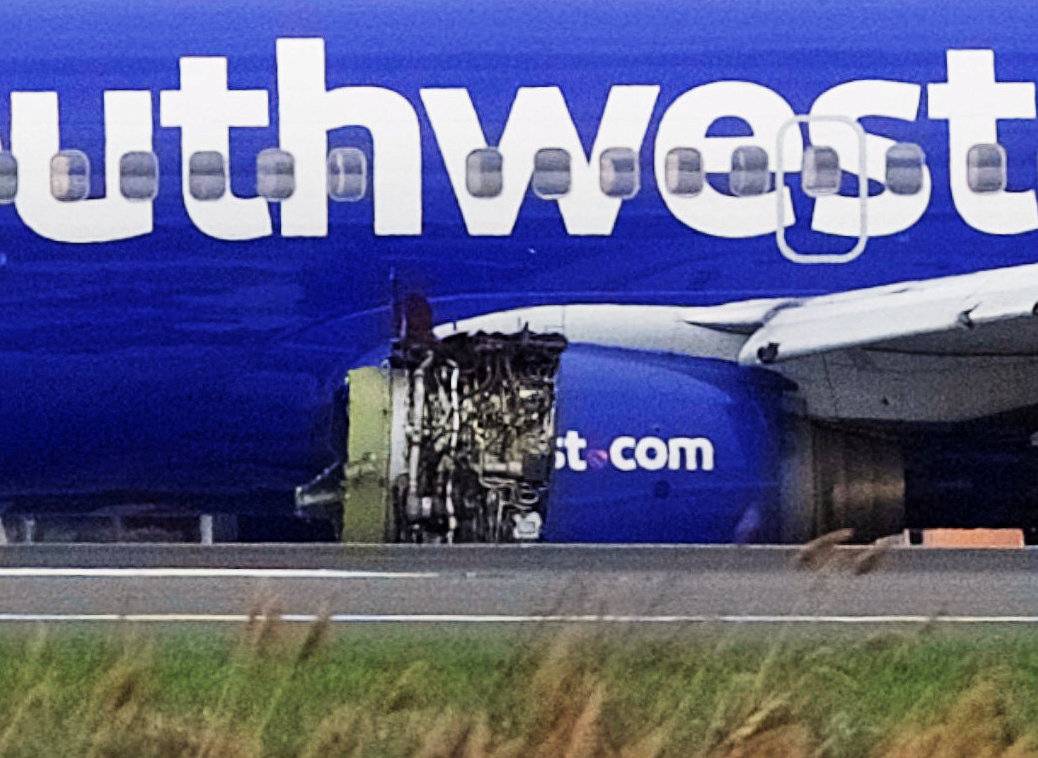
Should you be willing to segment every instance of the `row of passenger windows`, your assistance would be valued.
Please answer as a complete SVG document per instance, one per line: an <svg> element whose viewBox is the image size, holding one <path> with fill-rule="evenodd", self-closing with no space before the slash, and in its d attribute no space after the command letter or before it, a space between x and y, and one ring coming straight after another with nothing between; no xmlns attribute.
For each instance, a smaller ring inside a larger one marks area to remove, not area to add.
<svg viewBox="0 0 1038 758"><path fill-rule="evenodd" d="M925 153L919 145L911 143L896 143L887 150L885 157L885 185L894 195L916 195L923 189L926 160ZM729 175L729 189L735 196L753 196L767 193L771 188L771 169L767 152L758 146L743 146L733 150ZM810 146L805 148L801 168L801 181L804 192L811 197L832 195L840 192L842 169L837 152L832 147ZM614 148L603 151L600 158L600 188L609 197L630 198L637 194L640 187L640 165L635 151L625 148ZM972 147L967 154L967 184L977 194L1003 191L1007 184L1007 162L1005 148L996 144L980 144ZM702 155L696 148L674 148L665 157L665 183L668 193L680 196L695 196L703 190L707 180ZM550 199L565 195L570 189L570 157L566 150L546 147L535 154L532 187L537 196ZM495 197L501 193L503 186L503 155L495 149L483 148L472 152L468 158L466 175L468 192L477 197Z"/></svg>
<svg viewBox="0 0 1038 758"><path fill-rule="evenodd" d="M771 190L771 170L768 153L758 146L743 146L733 150L728 178L730 192L737 196L763 195ZM640 188L640 167L636 153L628 148L611 148L600 154L600 190L607 196L627 199L637 194ZM914 195L922 190L926 156L919 146L911 143L899 143L892 146L886 153L886 186L897 195ZM806 194L817 197L839 193L842 177L839 155L832 147L805 147L801 169L802 185ZM706 176L702 154L696 148L674 148L665 157L665 187L672 195L692 197L699 194L705 186ZM532 189L541 198L552 199L566 195L571 187L570 157L567 151L557 148L544 148L535 153ZM466 167L466 179L468 192L477 197L497 197L503 190L503 155L495 148L482 148L469 154ZM970 152L970 187L978 192L989 192L1004 188L1005 152L998 145L979 145ZM1002 186L991 188L992 177L985 172L1002 172ZM985 170L975 169L975 164L983 164Z"/></svg>
<svg viewBox="0 0 1038 758"><path fill-rule="evenodd" d="M366 195L368 166L366 154L358 148L335 148L328 155L327 186L331 200L346 202L361 200ZM79 151L61 151L52 158L50 168L50 190L55 199L71 202L85 199L89 196L91 167L88 156ZM148 201L157 197L159 186L158 156L149 152L132 152L121 156L119 168L119 192L129 200ZM276 149L261 151L257 158L257 194L273 202L290 198L295 192L295 160L290 153ZM189 158L188 177L190 195L201 201L219 200L228 191L228 170L224 156L215 150L193 153ZM11 152L0 152L0 204L15 201L18 189L18 163Z"/></svg>
<svg viewBox="0 0 1038 758"><path fill-rule="evenodd" d="M330 151L327 164L327 192L332 201L354 202L365 197L368 183L367 155L359 148L337 148ZM759 196L771 190L771 169L767 152L758 146L743 146L733 150L728 188L736 196ZM640 191L640 166L636 152L626 147L603 150L599 163L600 190L607 196L624 199L632 198ZM897 143L886 152L885 185L896 195L914 195L922 190L926 156L920 146L910 143ZM83 152L62 150L51 160L51 194L60 201L78 201L90 196L90 161ZM839 193L842 177L839 155L832 147L810 146L804 150L801 172L802 190L813 198ZM1006 151L998 144L983 144L972 147L967 154L967 178L969 189L980 194L1003 191L1007 185ZM295 159L289 152L269 148L257 156L257 195L272 201L286 200L295 192ZM572 187L571 155L562 148L544 148L535 153L532 188L539 197L552 200L566 195ZM188 169L190 195L203 202L223 198L228 188L228 171L224 155L213 150L191 154ZM157 156L149 152L130 152L120 158L119 190L126 199L148 201L157 197L159 172ZM665 187L670 194L689 197L698 195L705 187L706 175L701 152L693 148L674 148L665 157ZM474 197L493 198L502 193L504 157L496 148L482 148L469 153L466 163L466 187ZM0 152L0 204L14 201L18 187L18 164L11 152Z"/></svg>

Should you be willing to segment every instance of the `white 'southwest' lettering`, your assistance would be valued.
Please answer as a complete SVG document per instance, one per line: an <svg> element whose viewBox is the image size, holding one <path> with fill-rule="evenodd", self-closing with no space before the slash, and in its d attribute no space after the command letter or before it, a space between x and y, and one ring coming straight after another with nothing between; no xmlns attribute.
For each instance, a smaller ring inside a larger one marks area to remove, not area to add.
<svg viewBox="0 0 1038 758"><path fill-rule="evenodd" d="M296 161L296 192L282 203L282 235L288 237L324 237L328 235L328 204L326 174L328 131L348 126L364 127L370 132L373 145L373 166L374 231L376 235L420 235L422 231L422 167L420 132L417 114L408 100L392 90L376 87L343 87L327 91L324 39L282 39L277 42L280 148L293 154Z"/></svg>
<svg viewBox="0 0 1038 758"><path fill-rule="evenodd" d="M948 119L951 192L956 209L965 222L977 230L990 234L1011 235L1038 230L1038 200L1034 191L978 193L968 187L967 154L972 145L998 143L997 121L1001 119L1036 119L1035 86L1033 82L998 82L995 75L994 54L993 50L952 50L947 53L947 83L930 84L928 90L930 119Z"/></svg>
<svg viewBox="0 0 1038 758"><path fill-rule="evenodd" d="M42 237L59 242L86 243L117 241L148 234L153 230L153 209L151 202L130 202L123 197L113 182L109 182L105 197L74 202L61 202L52 195L50 183L51 159L61 148L58 95L54 92L13 92L11 98L11 149L19 164L19 189L16 199L16 211L27 226ZM153 151L152 100L148 91L106 91L104 95L105 125L105 169L108 177L117 177L122 154L135 151Z"/></svg>
<svg viewBox="0 0 1038 758"><path fill-rule="evenodd" d="M687 226L709 235L727 238L747 238L776 232L776 200L775 191L751 197L738 197L722 194L706 183L700 193L694 197L678 196L666 191L666 156L672 149L680 147L698 147L702 153L706 173L729 173L731 166L732 152L739 146L758 146L768 153L770 166L774 168L779 129L795 116L791 106L777 93L761 85L739 81L722 81L696 87L679 96L662 117L655 145L655 175L665 203L673 215ZM724 117L740 118L751 127L752 137L706 137L710 125ZM786 165L797 166L802 161L803 145L799 130L789 129L782 148ZM796 222L789 189L784 187L777 190L782 192L787 226Z"/></svg>
<svg viewBox="0 0 1038 758"><path fill-rule="evenodd" d="M569 192L556 200L567 232L572 235L610 235L623 200L603 194L599 181L599 158L605 149L623 147L639 154L659 90L658 86L621 86L611 87L589 162L561 90L557 87L525 87L518 90L498 146L503 158L503 188L501 194L492 198L473 197L466 189L466 158L473 150L487 147L487 140L468 91L464 89L422 89L421 95L437 140L469 235L507 236L511 234L532 177L535 152L542 148L563 148L571 155L571 187Z"/></svg>
<svg viewBox="0 0 1038 758"><path fill-rule="evenodd" d="M194 198L190 192L189 159L196 152L214 151L222 154L226 166L230 167L230 142L229 131L231 127L264 127L269 125L268 91L264 90L228 90L228 59L220 57L185 57L180 60L180 89L161 92L161 125L181 128L182 195L189 217L199 230L214 238L231 241L251 240L272 235L272 224L268 204L264 198L237 198L228 190L220 199L203 201Z"/></svg>
<svg viewBox="0 0 1038 758"><path fill-rule="evenodd" d="M489 144L469 90L461 88L422 88L420 94L467 231L476 236L512 235L528 192L537 150L560 147L571 156L571 189L555 201L567 234L600 237L612 234L624 200L601 191L600 158L607 149L626 148L640 155L661 89L656 84L615 85L608 90L593 146L588 154L561 89L556 86L519 87L497 145L503 157L503 190L497 197L476 197L468 191L466 176L468 154ZM295 192L280 204L281 236L322 238L328 235L327 161L330 132L345 127L365 128L371 136L374 234L379 236L423 234L422 134L416 105L396 91L376 86L328 87L325 42L319 38L284 38L276 40L279 147L294 156ZM661 115L655 140L653 168L665 207L681 223L704 234L733 240L775 234L779 207L788 226L796 223L789 187L741 198L719 192L707 182L698 196L675 195L666 190L666 158L673 148L698 148L707 174L728 174L734 149L754 145L767 152L773 169L780 149L786 166L798 166L805 150L800 128L787 128L781 147L777 143L780 129L796 116L791 104L778 93L752 81L716 81L694 87L677 97ZM27 226L46 239L74 243L109 242L148 234L154 229L153 202L126 200L117 189L120 160L125 153L153 151L153 95L146 89L104 92L106 197L63 203L50 194L51 159L64 146L60 133L58 93L16 91L11 94L11 149L19 164L16 210ZM997 144L1000 119L1036 119L1035 83L997 81L994 50L947 50L947 82L927 84L929 118L948 121L950 189L955 208L966 224L986 234L1013 235L1038 231L1038 194L1035 190L982 192L969 188L966 156L974 145ZM230 129L268 127L271 116L267 89L230 90L226 57L182 57L179 89L160 92L160 125L181 130L182 195L187 214L200 232L223 241L255 240L273 234L270 206L263 197L235 197L229 189L218 199L200 200L191 195L190 157L197 152L218 152L230 167ZM885 80L842 82L819 95L809 111L814 117L885 118L914 123L919 117L922 83ZM867 199L868 237L882 237L907 231L925 215L933 193L931 172L924 166L920 191L898 196L888 190ZM815 199L810 228L825 235L860 236L859 198L835 194ZM836 122L808 121L811 144L835 148L844 171L858 172L858 136ZM890 138L866 133L866 180L884 182ZM657 443L636 440L630 449L618 442L617 465L653 468L661 457ZM707 137L710 127L724 117L746 122L751 136ZM668 442L667 466L675 456ZM565 447L563 458L579 454Z"/></svg>
<svg viewBox="0 0 1038 758"><path fill-rule="evenodd" d="M845 116L856 120L871 116L893 118L912 122L917 118L922 87L917 84L883 80L863 80L838 85L819 96L811 108L810 116ZM929 169L924 166L921 190L914 195L900 196L884 189L883 193L868 200L868 237L887 236L903 232L918 222L928 207L932 190L932 181ZM859 198L836 195L817 197L812 222L812 229L821 233L858 238L860 232ZM821 121L808 123L811 144L830 146L838 152L841 168L854 174L859 164L857 138L842 124ZM866 134L867 179L885 182L887 151L896 141L881 136Z"/></svg>

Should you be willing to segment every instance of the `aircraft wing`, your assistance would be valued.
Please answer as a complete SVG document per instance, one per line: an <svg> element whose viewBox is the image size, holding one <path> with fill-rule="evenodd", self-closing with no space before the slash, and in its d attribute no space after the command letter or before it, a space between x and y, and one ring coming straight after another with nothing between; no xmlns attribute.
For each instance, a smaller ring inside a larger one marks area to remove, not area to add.
<svg viewBox="0 0 1038 758"><path fill-rule="evenodd" d="M685 323L716 330L748 335L737 357L741 365L762 365L852 348L874 348L949 355L976 355L991 350L1003 355L1038 354L1038 265L1026 265L922 281L913 281L825 296L753 300L708 307L684 309Z"/></svg>

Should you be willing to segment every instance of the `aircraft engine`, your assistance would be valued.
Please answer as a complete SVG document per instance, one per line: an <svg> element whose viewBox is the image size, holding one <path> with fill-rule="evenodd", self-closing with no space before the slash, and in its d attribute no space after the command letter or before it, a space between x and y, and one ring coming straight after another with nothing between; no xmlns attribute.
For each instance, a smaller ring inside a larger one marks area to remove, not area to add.
<svg viewBox="0 0 1038 758"><path fill-rule="evenodd" d="M904 520L904 468L897 443L874 431L822 426L797 413L795 386L775 373L715 359L568 343L561 335L523 331L514 334L460 332L440 340L430 335L398 341L383 367L354 370L349 377L349 462L345 467L344 539L348 540L439 543L536 541L616 543L657 542L690 543L801 542L837 528L852 526L862 542L899 531Z"/></svg>
<svg viewBox="0 0 1038 758"><path fill-rule="evenodd" d="M566 340L556 334L536 335L526 331L515 334L458 334L441 341L400 343L392 361L406 413L406 431L402 446L404 470L392 477L392 511L395 540L403 542L502 542L540 539L546 511L555 443L556 375Z"/></svg>

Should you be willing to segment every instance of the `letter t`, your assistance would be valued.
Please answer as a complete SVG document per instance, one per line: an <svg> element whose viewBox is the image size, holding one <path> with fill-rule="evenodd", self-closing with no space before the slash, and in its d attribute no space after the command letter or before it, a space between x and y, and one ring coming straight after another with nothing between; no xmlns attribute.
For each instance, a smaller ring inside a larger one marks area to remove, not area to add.
<svg viewBox="0 0 1038 758"><path fill-rule="evenodd" d="M181 85L179 90L161 92L161 126L181 128L182 156L182 192L187 212L193 223L205 234L223 240L247 240L268 236L273 232L267 201L258 197L245 199L234 197L229 191L219 200L201 201L190 195L189 159L195 152L214 151L224 156L225 167L230 165L230 127L265 127L269 125L268 91L264 90L228 90L228 59L221 57L185 57L180 60Z"/></svg>
<svg viewBox="0 0 1038 758"><path fill-rule="evenodd" d="M1014 192L976 193L969 188L967 174L967 154L972 146L998 143L997 122L1003 119L1034 119L1036 115L1035 86L1033 82L1000 82L996 81L994 50L949 50L947 54L948 82L928 85L929 115L932 119L947 119L949 131L949 166L951 191L955 207L965 222L977 230L990 234L1007 235L1020 234L1038 229L1038 202L1034 191Z"/></svg>

